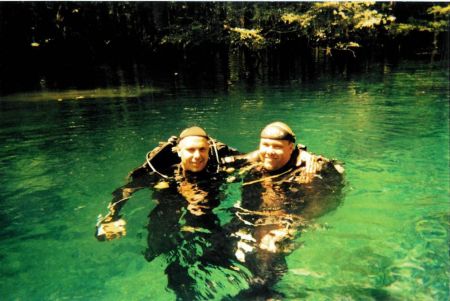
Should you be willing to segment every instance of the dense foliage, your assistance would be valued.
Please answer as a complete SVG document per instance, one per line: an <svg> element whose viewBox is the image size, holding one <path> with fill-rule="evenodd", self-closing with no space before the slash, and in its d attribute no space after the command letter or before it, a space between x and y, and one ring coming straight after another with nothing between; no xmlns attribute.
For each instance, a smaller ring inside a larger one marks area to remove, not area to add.
<svg viewBox="0 0 450 301"><path fill-rule="evenodd" d="M2 80L9 72L22 72L27 69L38 70L61 67L101 65L116 62L126 63L149 60L161 62L181 57L204 57L218 52L223 57L237 52L248 60L260 61L269 56L279 56L281 52L295 51L309 60L331 57L336 60L349 56L356 58L362 55L386 55L407 56L418 53L429 54L432 60L448 56L448 35L450 8L448 3L361 2L1 2L0 7L0 27Z"/></svg>

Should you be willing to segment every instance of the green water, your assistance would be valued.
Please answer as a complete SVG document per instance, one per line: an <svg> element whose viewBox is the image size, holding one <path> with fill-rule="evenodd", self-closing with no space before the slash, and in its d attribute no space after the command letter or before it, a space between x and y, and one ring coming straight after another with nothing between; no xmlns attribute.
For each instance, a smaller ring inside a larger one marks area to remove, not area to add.
<svg viewBox="0 0 450 301"><path fill-rule="evenodd" d="M146 152L162 140L193 124L204 126L212 136L244 151L256 148L259 130L270 121L281 120L289 124L311 151L344 161L346 169L345 197L338 208L314 221L298 239L299 247L287 257L288 271L273 289L284 295L283 300L449 300L449 112L448 71L444 68L406 64L398 68L376 71L349 79L323 78L314 82L292 82L281 84L231 85L228 90L148 87L141 93L134 87L122 88L120 93L93 94L81 90L77 100L76 91L14 96L0 100L0 174L2 181L0 196L0 218L1 300L175 300L175 293L167 288L166 264L162 255L148 263L142 253L147 246L147 216L155 204L146 190L138 192L123 210L128 223L128 235L122 239L106 243L97 242L93 235L97 215L105 212L113 190L123 184L127 173L142 162ZM245 286L229 280L220 269L205 272L209 284L215 287L215 299L238 293ZM231 187L227 202L231 204L239 198L239 187Z"/></svg>

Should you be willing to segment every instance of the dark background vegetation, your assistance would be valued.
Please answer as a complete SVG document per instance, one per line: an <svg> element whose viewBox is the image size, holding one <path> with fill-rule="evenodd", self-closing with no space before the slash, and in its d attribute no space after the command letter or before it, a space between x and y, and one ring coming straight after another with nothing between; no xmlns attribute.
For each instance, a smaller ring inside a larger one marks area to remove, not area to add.
<svg viewBox="0 0 450 301"><path fill-rule="evenodd" d="M0 94L29 90L75 88L79 89L126 84L144 85L150 80L181 80L187 84L211 83L226 86L240 80L291 80L300 76L298 80L308 80L323 72L346 75L366 69L375 64L394 64L402 59L419 59L431 62L448 61L449 19L450 4L446 3L370 2L364 3L294 2L0 2Z"/></svg>

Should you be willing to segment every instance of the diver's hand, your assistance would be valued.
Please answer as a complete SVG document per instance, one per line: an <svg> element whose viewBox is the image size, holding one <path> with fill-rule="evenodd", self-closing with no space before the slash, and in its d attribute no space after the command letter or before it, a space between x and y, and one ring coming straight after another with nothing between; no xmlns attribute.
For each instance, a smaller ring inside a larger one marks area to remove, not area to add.
<svg viewBox="0 0 450 301"><path fill-rule="evenodd" d="M306 165L306 172L310 174L316 174L320 172L323 160L324 159L320 156L317 156L313 155L315 156L310 156L310 158Z"/></svg>
<svg viewBox="0 0 450 301"><path fill-rule="evenodd" d="M296 166L299 167L306 164L307 162L311 160L311 154L305 151L301 151L299 156L297 157Z"/></svg>
<svg viewBox="0 0 450 301"><path fill-rule="evenodd" d="M95 236L100 241L111 240L117 238L119 238L126 235L126 226L125 228L126 223L123 219L120 219L116 220L106 220L101 222L97 224Z"/></svg>
<svg viewBox="0 0 450 301"><path fill-rule="evenodd" d="M178 139L178 137L176 136L172 136L168 139L167 143L168 142L173 145L177 145Z"/></svg>
<svg viewBox="0 0 450 301"><path fill-rule="evenodd" d="M326 160L324 157L320 156L313 155L305 151L302 151L298 157L296 162L296 166L299 167L303 165L304 167L305 172L309 174L316 174L320 172L322 168L322 167Z"/></svg>

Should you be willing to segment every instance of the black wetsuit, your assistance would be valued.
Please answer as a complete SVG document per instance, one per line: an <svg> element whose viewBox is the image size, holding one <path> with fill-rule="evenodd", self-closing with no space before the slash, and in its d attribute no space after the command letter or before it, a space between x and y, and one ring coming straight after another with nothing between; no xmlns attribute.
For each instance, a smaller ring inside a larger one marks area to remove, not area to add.
<svg viewBox="0 0 450 301"><path fill-rule="evenodd" d="M223 189L229 174L222 169L218 168L216 159L210 156L207 166L204 171L195 173L189 172L183 172L179 164L165 167L161 164L157 174L145 163L130 174L129 182L115 191L113 200L110 205L110 211L114 220L119 219L121 209L134 192L143 188L149 188L153 190L153 197L157 202L157 206L149 213L147 247L144 253L146 260L150 261L161 255L167 263L165 270L168 278L168 287L174 291L178 300L207 300L213 298L221 284L213 283L209 274L213 269L216 273L219 270L228 275L232 275L234 285L245 287L248 276L243 269L236 268L239 263L230 256L227 250L232 246L221 227L218 217L213 211L224 198ZM238 154L237 151L217 142L217 150L220 157ZM160 173L169 177L162 177Z"/></svg>
<svg viewBox="0 0 450 301"><path fill-rule="evenodd" d="M198 174L177 179L177 181L171 182L168 188L155 191L154 198L162 201L150 212L148 227L148 247L144 255L149 262L158 256L163 256L167 263L165 271L168 277L168 285L176 294L178 300L208 300L214 297L217 292L215 288L220 284L212 282L209 269L214 269L216 273L220 269L234 275L235 281L246 282L248 277L243 273L239 273L233 269L236 265L234 258L229 256L230 252L225 251L231 246L217 216L213 211L220 203L223 197L222 192L223 178L221 173L210 176Z"/></svg>
<svg viewBox="0 0 450 301"><path fill-rule="evenodd" d="M265 170L261 162L239 162L241 169L246 171L242 177L242 200L235 210L235 217L227 227L235 241L234 255L249 268L253 275L251 282L251 288L238 296L236 300L268 299L273 297L278 298L277 293L272 290L272 286L280 279L287 269L286 256L296 248L296 239L309 220L336 208L342 198L343 176L337 170L331 161L321 157L313 157L318 160L320 171L313 175L305 175L307 162L298 162L301 149L296 148L289 162L282 168L273 172Z"/></svg>

